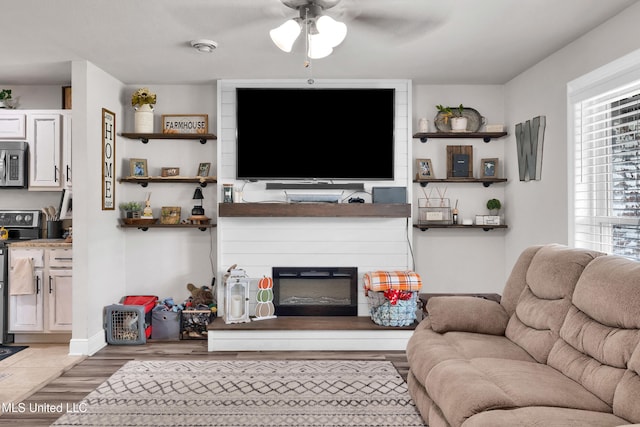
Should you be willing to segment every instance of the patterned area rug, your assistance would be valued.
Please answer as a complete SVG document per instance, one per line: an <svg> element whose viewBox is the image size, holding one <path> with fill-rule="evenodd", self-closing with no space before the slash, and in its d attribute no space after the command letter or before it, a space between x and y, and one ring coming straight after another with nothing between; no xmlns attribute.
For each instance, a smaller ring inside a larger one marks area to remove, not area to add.
<svg viewBox="0 0 640 427"><path fill-rule="evenodd" d="M75 413L66 413L52 425L59 426L228 426L238 427L277 426L315 427L320 426L425 426L408 393L406 384L389 361L235 361L133 361L126 364L77 405Z"/></svg>

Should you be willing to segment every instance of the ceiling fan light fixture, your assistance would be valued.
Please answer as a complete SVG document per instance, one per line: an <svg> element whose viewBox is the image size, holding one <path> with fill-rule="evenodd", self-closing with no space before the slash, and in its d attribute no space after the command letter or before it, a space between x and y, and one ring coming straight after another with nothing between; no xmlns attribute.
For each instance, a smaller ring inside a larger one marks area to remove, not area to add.
<svg viewBox="0 0 640 427"><path fill-rule="evenodd" d="M308 34L308 50L307 54L309 58L314 59L320 59L329 56L333 52L333 48L326 38L322 34L318 33L319 34Z"/></svg>
<svg viewBox="0 0 640 427"><path fill-rule="evenodd" d="M293 45L297 39L301 31L301 26L299 22L294 19L290 19L278 27L270 30L270 36L275 45L282 50L287 53L291 52Z"/></svg>
<svg viewBox="0 0 640 427"><path fill-rule="evenodd" d="M315 23L318 33L324 38L326 43L332 47L336 47L345 39L347 32L347 28L345 24L334 19L327 15L323 15L318 18Z"/></svg>
<svg viewBox="0 0 640 427"><path fill-rule="evenodd" d="M199 52L206 53L211 53L218 47L218 43L214 41L206 39L197 39L190 42L191 46Z"/></svg>

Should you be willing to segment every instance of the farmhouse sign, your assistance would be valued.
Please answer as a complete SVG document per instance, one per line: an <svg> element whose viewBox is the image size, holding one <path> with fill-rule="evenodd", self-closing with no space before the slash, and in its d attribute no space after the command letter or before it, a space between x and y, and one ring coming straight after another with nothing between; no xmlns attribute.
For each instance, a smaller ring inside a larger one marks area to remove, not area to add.
<svg viewBox="0 0 640 427"><path fill-rule="evenodd" d="M208 115L204 114L198 115L162 115L162 132L166 134L204 134L208 133Z"/></svg>

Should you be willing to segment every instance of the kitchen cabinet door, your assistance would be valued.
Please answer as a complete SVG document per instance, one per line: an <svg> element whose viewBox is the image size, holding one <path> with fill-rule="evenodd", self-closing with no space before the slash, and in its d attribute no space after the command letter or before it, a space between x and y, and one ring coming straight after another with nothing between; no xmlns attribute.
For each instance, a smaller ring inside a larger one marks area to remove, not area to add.
<svg viewBox="0 0 640 427"><path fill-rule="evenodd" d="M72 325L72 269L50 269L49 273L47 289L48 295L48 330L53 331L71 331Z"/></svg>
<svg viewBox="0 0 640 427"><path fill-rule="evenodd" d="M50 191L62 188L61 162L61 142L62 138L61 115L52 113L50 114L29 114L27 121L28 125L27 134L27 139L30 146L30 151L29 190L43 190Z"/></svg>
<svg viewBox="0 0 640 427"><path fill-rule="evenodd" d="M29 295L13 295L9 297L9 328L10 332L40 332L44 330L44 321L43 310L44 306L43 293L43 270L37 268L34 272L36 283L37 293Z"/></svg>

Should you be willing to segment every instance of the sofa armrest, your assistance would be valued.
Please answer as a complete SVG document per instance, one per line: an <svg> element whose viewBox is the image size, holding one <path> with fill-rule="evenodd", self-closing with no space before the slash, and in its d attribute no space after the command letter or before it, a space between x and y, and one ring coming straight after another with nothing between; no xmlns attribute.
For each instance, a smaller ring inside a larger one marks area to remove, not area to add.
<svg viewBox="0 0 640 427"><path fill-rule="evenodd" d="M495 335L504 335L509 318L508 314L500 304L494 301L480 298L465 296L448 296L444 297L433 297L428 300L426 308L432 330L439 333L454 331L479 333Z"/></svg>

